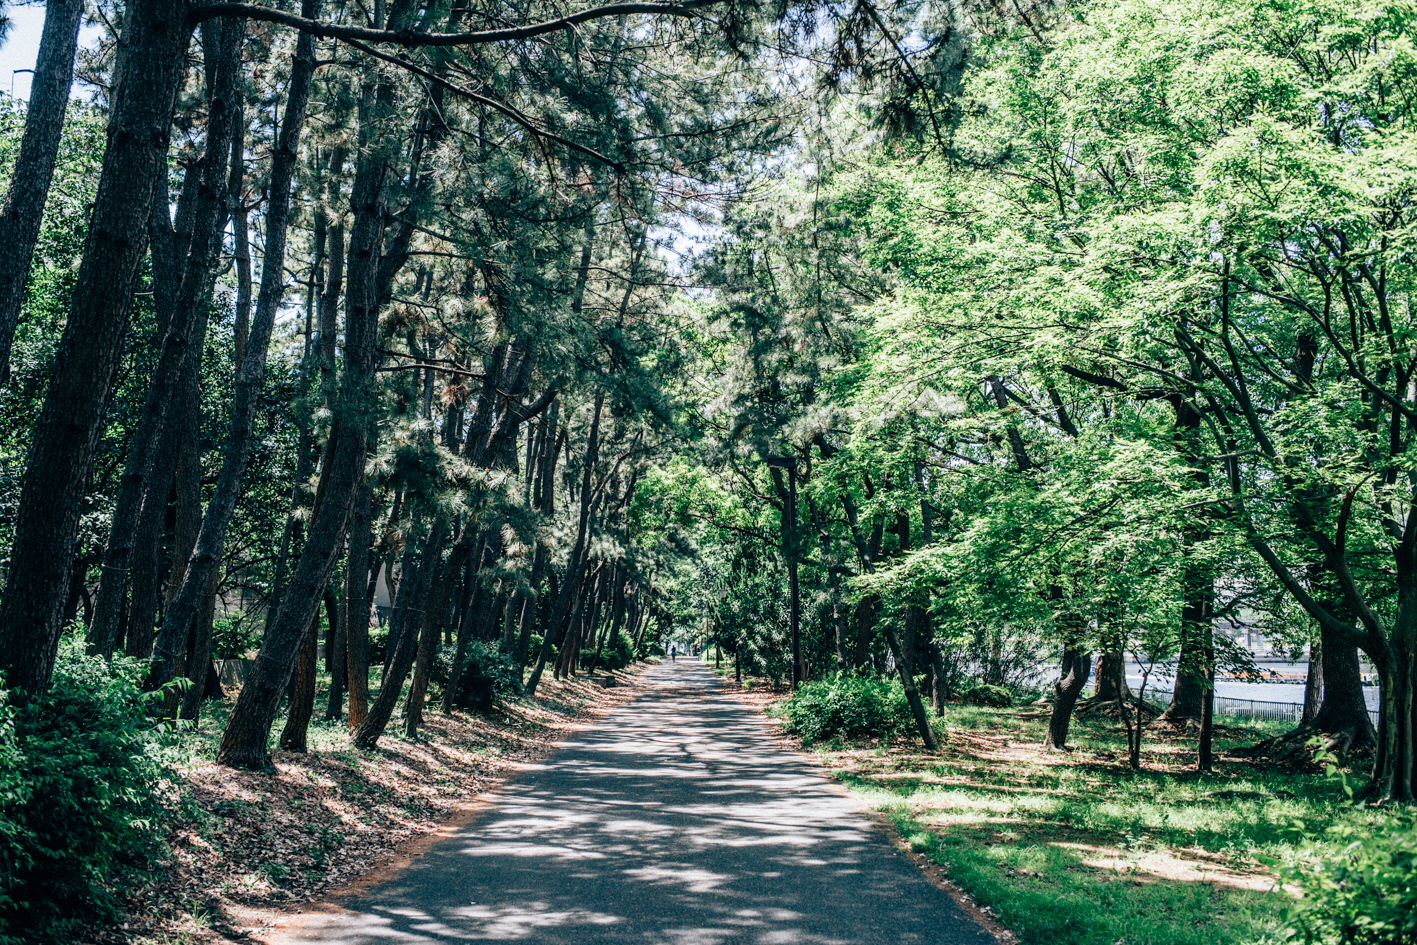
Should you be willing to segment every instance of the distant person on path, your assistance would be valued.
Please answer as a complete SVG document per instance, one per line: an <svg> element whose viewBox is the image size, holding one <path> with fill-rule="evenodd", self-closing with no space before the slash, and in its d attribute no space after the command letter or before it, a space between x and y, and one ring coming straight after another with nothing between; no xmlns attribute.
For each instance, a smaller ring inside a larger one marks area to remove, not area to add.
<svg viewBox="0 0 1417 945"><path fill-rule="evenodd" d="M677 646L672 644L671 643L670 650L671 662L677 662Z"/></svg>

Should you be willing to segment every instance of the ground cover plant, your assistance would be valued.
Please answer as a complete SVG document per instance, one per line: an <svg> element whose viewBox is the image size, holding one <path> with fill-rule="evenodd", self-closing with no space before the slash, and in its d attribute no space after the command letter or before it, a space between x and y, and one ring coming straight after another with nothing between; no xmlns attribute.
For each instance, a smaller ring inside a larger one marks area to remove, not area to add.
<svg viewBox="0 0 1417 945"><path fill-rule="evenodd" d="M1398 850L1371 853L1346 869L1325 866L1324 881L1305 882L1311 894L1331 882L1352 899L1387 899L1383 910L1333 903L1303 923L1297 920L1296 878L1314 876L1315 864L1332 862L1359 836L1370 836L1393 822L1389 812L1355 806L1340 780L1316 767L1295 772L1246 757L1241 750L1287 726L1234 719L1220 720L1215 773L1195 773L1193 742L1162 727L1148 733L1140 773L1126 768L1126 737L1114 720L1077 720L1069 754L1039 753L1049 716L1044 708L999 709L951 704L945 718L934 719L941 751L924 754L907 739L886 740L870 746L819 748L821 759L846 786L884 815L910 846L945 868L946 874L1023 942L1066 945L1257 945L1287 940L1291 929L1313 928L1314 942L1389 941L1335 936L1336 916L1373 914L1376 929L1399 912L1391 875L1410 861L1410 840ZM1388 872L1355 891L1344 878L1384 869ZM1410 819L1398 819L1397 830L1412 830Z"/></svg>

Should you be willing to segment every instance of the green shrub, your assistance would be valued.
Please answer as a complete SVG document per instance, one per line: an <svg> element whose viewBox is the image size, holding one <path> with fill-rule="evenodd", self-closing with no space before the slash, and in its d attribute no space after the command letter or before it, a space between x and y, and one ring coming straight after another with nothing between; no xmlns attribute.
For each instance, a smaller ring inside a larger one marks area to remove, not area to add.
<svg viewBox="0 0 1417 945"><path fill-rule="evenodd" d="M244 657L259 645L262 628L261 621L252 619L244 612L236 612L217 616L213 623L212 636L212 658L220 660L239 659Z"/></svg>
<svg viewBox="0 0 1417 945"><path fill-rule="evenodd" d="M498 702L516 697L521 687L521 674L511 657L497 643L474 641L469 644L465 655L462 673L451 704L458 708L478 712L490 711ZM453 646L440 647L437 666L434 671L434 680L446 686L451 676L451 669L455 651Z"/></svg>
<svg viewBox="0 0 1417 945"><path fill-rule="evenodd" d="M1014 695L1009 689L995 685L981 684L961 690L959 695L960 701L966 705L1001 708L1013 706L1014 702Z"/></svg>
<svg viewBox="0 0 1417 945"><path fill-rule="evenodd" d="M910 730L914 722L899 680L837 674L824 680L805 683L783 705L780 712L785 721L784 728L807 744L840 739L890 738Z"/></svg>
<svg viewBox="0 0 1417 945"><path fill-rule="evenodd" d="M597 669L608 671L622 670L634 661L633 643L626 634L620 631L612 642L601 652L597 661L594 652L582 654L582 666L589 668L593 661Z"/></svg>
<svg viewBox="0 0 1417 945"><path fill-rule="evenodd" d="M126 869L143 863L156 848L153 823L161 809L156 790L165 773L155 757L156 744L147 710L150 698L137 689L138 661L115 660L112 666L85 654L80 643L69 642L61 650L49 692L19 709L0 694L0 942L62 941L77 923L112 917L114 912L113 885Z"/></svg>
<svg viewBox="0 0 1417 945"><path fill-rule="evenodd" d="M1345 843L1339 851L1316 862L1292 868L1284 878L1303 892L1303 898L1294 909L1288 931L1293 939L1314 945L1417 945L1417 824L1409 815L1394 813L1380 829L1350 825L1331 828L1327 836Z"/></svg>
<svg viewBox="0 0 1417 945"><path fill-rule="evenodd" d="M529 668L536 664L545 639L540 635L534 633L529 636L529 643L523 666ZM547 659L547 666L554 666L559 652L559 648L553 645Z"/></svg>

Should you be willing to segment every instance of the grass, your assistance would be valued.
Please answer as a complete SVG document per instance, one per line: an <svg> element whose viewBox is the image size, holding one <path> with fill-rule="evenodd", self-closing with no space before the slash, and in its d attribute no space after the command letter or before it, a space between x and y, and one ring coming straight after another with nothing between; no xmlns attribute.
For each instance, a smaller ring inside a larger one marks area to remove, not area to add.
<svg viewBox="0 0 1417 945"><path fill-rule="evenodd" d="M1107 720L1075 720L1069 755L1040 753L1046 716L1038 709L994 709L952 706L939 724L941 752L927 755L906 742L885 746L829 749L818 753L837 778L890 820L911 846L945 868L950 878L990 911L1026 945L1257 945L1279 941L1293 895L1275 880L1275 870L1331 846L1321 835L1330 824L1369 824L1389 814L1353 806L1334 777L1265 768L1231 752L1288 728L1287 724L1222 720L1215 745L1221 758L1213 775L1196 774L1194 736L1147 733L1140 773L1128 769L1121 725Z"/></svg>

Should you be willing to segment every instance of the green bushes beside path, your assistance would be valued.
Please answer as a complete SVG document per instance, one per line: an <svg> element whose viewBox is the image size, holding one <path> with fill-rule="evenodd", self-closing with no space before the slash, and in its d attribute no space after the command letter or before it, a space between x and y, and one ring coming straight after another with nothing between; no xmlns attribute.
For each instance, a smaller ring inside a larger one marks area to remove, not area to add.
<svg viewBox="0 0 1417 945"><path fill-rule="evenodd" d="M899 680L838 674L823 680L804 683L779 709L785 730L809 745L846 740L892 738L910 731L914 723Z"/></svg>
<svg viewBox="0 0 1417 945"><path fill-rule="evenodd" d="M165 774L155 732L146 710L150 699L136 687L137 664L117 659L111 666L85 654L79 641L61 649L51 688L42 700L16 707L4 693L0 707L0 944L61 940L80 922L106 918L114 912L114 882L156 851L154 823L162 809L158 791Z"/></svg>

